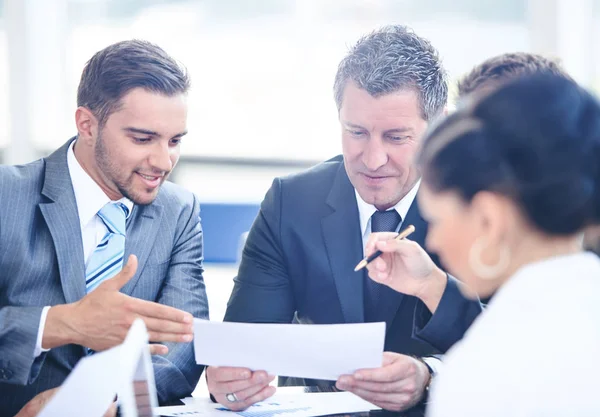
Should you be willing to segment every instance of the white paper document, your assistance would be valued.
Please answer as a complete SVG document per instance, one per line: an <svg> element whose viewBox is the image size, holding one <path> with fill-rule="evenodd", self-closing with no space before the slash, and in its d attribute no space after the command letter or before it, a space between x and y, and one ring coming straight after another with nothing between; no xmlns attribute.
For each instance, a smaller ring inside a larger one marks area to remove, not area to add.
<svg viewBox="0 0 600 417"><path fill-rule="evenodd" d="M74 369L63 383L61 387L42 410L38 417L76 417L86 415L92 417L101 417L109 408L114 400L117 391L117 387L113 381L114 373L118 367L120 352L120 346L83 358L79 361Z"/></svg>
<svg viewBox="0 0 600 417"><path fill-rule="evenodd" d="M157 404L153 370L148 347L148 336L143 320L137 319L131 327L123 343L111 349L85 357L80 360L56 393L42 410L38 417L102 417L109 408L118 393L122 417L150 417Z"/></svg>
<svg viewBox="0 0 600 417"><path fill-rule="evenodd" d="M162 407L155 409L155 414L162 416L191 416L214 417L272 417L276 416L293 417L312 417L332 414L366 412L380 408L348 392L337 392L335 393L308 393L288 395L281 395L277 394L267 400L256 404L243 411L235 412L228 410L220 404L215 404L206 398L189 398L185 400L186 405L182 406Z"/></svg>
<svg viewBox="0 0 600 417"><path fill-rule="evenodd" d="M370 323L323 325L277 324L262 324L219 322L195 319L194 324L194 345L196 362L201 365L243 367L255 370L263 370L273 375L331 380L337 380L340 375L351 374L359 369L381 367L385 334L385 323Z"/></svg>

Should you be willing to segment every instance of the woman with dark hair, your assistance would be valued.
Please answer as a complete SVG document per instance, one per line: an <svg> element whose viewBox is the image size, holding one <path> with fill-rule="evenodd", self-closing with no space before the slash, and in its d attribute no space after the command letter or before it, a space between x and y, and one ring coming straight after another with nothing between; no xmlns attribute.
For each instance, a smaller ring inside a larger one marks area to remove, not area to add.
<svg viewBox="0 0 600 417"><path fill-rule="evenodd" d="M600 258L582 249L582 232L586 227L600 224L600 105L590 94L562 76L539 75L516 80L473 102L442 121L428 133L421 151L422 184L419 193L419 204L429 225L427 247L439 255L445 267L481 298L495 294L487 308L445 358L444 367L434 382L427 413L431 416L600 416L597 378L600 372ZM412 242L389 240L389 234L372 235L367 247L368 254L378 249L385 253L369 265L370 278L394 288L402 278L398 273Z"/></svg>

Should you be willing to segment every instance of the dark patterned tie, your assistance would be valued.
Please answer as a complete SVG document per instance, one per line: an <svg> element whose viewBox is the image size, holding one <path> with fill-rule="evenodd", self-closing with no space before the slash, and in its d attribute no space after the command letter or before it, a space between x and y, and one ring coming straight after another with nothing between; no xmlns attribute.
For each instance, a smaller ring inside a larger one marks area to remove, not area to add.
<svg viewBox="0 0 600 417"><path fill-rule="evenodd" d="M368 272L365 272L364 298L365 306L365 321L370 322L385 321L385 306L381 305L382 299L382 294L389 289L385 286L374 281L368 277ZM371 232L392 232L397 231L398 226L401 222L402 218L395 209L387 211L376 211L371 218Z"/></svg>

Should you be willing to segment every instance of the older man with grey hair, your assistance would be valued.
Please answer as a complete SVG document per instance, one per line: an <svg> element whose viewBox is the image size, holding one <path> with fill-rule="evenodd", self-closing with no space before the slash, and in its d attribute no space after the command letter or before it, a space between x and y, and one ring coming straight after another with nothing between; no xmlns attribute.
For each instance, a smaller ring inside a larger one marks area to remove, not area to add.
<svg viewBox="0 0 600 417"><path fill-rule="evenodd" d="M415 162L422 136L429 122L444 111L447 100L447 87L445 73L437 53L430 43L403 26L389 26L361 38L340 64L334 84L334 94L339 113L343 154L296 175L275 179L263 202L259 213L249 233L225 319L238 322L315 324L381 322L387 323L385 350L381 368L357 371L354 375L344 375L335 382L283 378L279 381L287 384L328 385L353 392L363 398L388 410L403 410L416 404L423 398L439 360L433 356L444 352L461 337L481 310L481 303L463 298L457 281L442 270L437 259L422 250L428 229L415 200L420 184L420 174ZM372 232L393 232L413 224L417 229L406 246L406 257L400 268L406 278L401 293L376 283L364 271L354 272L354 267L373 243ZM239 368L209 367L207 371L208 387L215 400L233 410L241 410L272 395L276 389L269 384L274 378L265 372Z"/></svg>

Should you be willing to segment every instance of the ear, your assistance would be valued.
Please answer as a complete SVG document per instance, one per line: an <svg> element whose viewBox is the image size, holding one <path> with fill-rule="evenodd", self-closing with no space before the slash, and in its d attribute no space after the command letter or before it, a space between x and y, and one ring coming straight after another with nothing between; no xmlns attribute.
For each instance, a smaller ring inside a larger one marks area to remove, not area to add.
<svg viewBox="0 0 600 417"><path fill-rule="evenodd" d="M507 237L514 215L513 211L510 206L510 201L505 197L501 195L487 191L483 191L476 194L473 198L471 203L472 213L479 221L480 234L489 244L494 246L502 244Z"/></svg>
<svg viewBox="0 0 600 417"><path fill-rule="evenodd" d="M89 146L93 146L97 137L98 133L98 121L91 111L85 107L80 107L77 108L75 115L76 126L78 131L78 140L84 143Z"/></svg>

